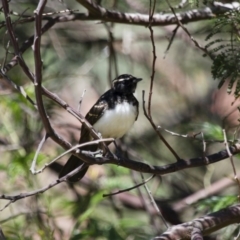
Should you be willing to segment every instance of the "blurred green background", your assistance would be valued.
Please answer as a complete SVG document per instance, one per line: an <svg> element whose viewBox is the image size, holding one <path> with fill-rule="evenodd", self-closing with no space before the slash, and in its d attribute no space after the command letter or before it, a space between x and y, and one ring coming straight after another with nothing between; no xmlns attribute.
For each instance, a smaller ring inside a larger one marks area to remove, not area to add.
<svg viewBox="0 0 240 240"><path fill-rule="evenodd" d="M149 28L142 26L103 23L98 21L70 21L56 24L42 36L41 49L43 64L43 85L77 110L82 93L86 90L81 106L81 113L85 115L101 94L110 88L110 81L118 74L128 73L144 79L138 86L136 96L140 103L140 112L138 120L129 134L116 142L123 151L127 151L130 158L154 165L162 166L177 161L174 157L159 139L143 113L142 106L142 91L145 90L145 101L148 97L152 67L152 47ZM112 239L149 239L166 230L165 225L152 206L150 199L143 187L111 197L103 198L103 194L130 187L142 181L139 173L114 165L97 165L91 167L86 177L74 186L63 183L40 195L23 199L13 203L1 212L0 219L1 227L7 239L95 239L99 240ZM203 156L203 145L199 134L198 139L174 136L163 129L183 135L203 132L205 140L223 140L222 127L226 128L230 141L238 124L238 100L234 102L234 95L226 93L226 84L218 91L218 82L213 80L211 73L211 60L203 55L180 28L168 52L166 51L175 26L153 27L157 55L151 109L154 122L163 128L161 132L172 147L183 160ZM1 154L0 171L1 194L12 195L32 191L48 185L58 177L53 168L49 168L39 175L32 175L29 170L35 153L45 131L37 110L1 77L0 82L0 150ZM237 188L231 180L234 174L228 159L205 167L192 168L152 179L147 185L169 225L191 220L236 202ZM73 144L78 142L81 125L75 118L44 96L44 103L52 125L57 132ZM102 1L102 6L120 11L148 13L149 1ZM186 26L195 39L203 46L208 43L204 40L213 27L214 20L190 23ZM48 138L38 157L37 163L39 168L65 151L59 146ZM9 79L21 86L35 102L34 86L24 74L20 67L16 66L8 72ZM11 18L15 22L14 29L20 46L27 39L34 34L34 22L19 24L20 17L12 14ZM211 196L202 196L200 201L193 201L189 205L179 206L182 200L215 183L225 180L230 182L224 187L217 187ZM54 12L66 9L86 11L81 5L74 1L60 2L55 0L48 2L45 12ZM10 10L27 15L32 15L38 1L10 1ZM0 45L1 63L5 57L6 49L9 38L3 25L0 30L1 40ZM217 152L225 148L223 143L207 142L206 155ZM33 51L30 47L23 56L30 69L34 71ZM109 48L109 33L107 29L111 29L114 39L113 45L116 58L115 63ZM236 227L230 227L218 234L227 238L233 234ZM157 3L156 12L169 11L166 3ZM10 45L6 63L13 57L13 50ZM189 4L181 11L196 8L195 4ZM0 209L6 205L8 201L0 200ZM67 156L58 161L62 164L67 160ZM4 22L4 16L1 11L0 20ZM151 175L144 174L145 180ZM174 6L179 2L171 1ZM240 164L235 161L236 169ZM217 239L216 234L211 239Z"/></svg>

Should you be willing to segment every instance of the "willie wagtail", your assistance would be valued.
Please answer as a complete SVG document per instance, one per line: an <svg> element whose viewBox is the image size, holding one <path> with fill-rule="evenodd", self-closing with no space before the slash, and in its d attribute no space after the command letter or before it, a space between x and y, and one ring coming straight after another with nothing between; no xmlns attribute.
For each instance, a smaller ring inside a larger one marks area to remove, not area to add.
<svg viewBox="0 0 240 240"><path fill-rule="evenodd" d="M137 78L128 74L124 74L119 76L112 81L112 88L103 94L88 112L85 118L94 128L97 131L101 134L102 138L120 138L130 130L133 124L138 118L139 106L137 99L133 95L137 86L137 83L143 79ZM84 163L82 170L73 176L67 179L72 182L76 182L80 180L85 174L88 168L87 164L77 157L72 154L60 173L59 178L64 176L72 171ZM83 125L81 130L81 134L79 144L87 142L94 140L93 139L88 129ZM98 145L91 145L80 148L82 150L94 152L98 149Z"/></svg>

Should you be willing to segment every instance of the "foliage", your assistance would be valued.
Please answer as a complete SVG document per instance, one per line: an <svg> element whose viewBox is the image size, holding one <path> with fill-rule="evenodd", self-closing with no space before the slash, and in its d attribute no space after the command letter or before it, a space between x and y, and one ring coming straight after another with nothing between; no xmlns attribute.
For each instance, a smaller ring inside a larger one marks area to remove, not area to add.
<svg viewBox="0 0 240 240"><path fill-rule="evenodd" d="M177 161L158 136L144 116L142 108L142 89L148 99L150 78L152 71L152 46L149 29L144 25L140 26L103 22L86 21L74 19L76 21L60 21L42 35L41 52L43 63L43 86L55 93L70 106L76 109L83 92L87 89L82 102L80 112L84 115L101 94L109 88L109 82L118 73L130 73L144 79L136 93L140 106L140 115L131 132L116 143L120 148L113 152L119 156L126 156L143 163L164 168ZM139 188L113 196L104 198L103 194L109 193L128 188L142 181L141 175L122 167L120 160L118 165L105 164L91 166L86 179L75 185L62 183L41 194L17 201L11 204L1 212L0 224L7 239L102 239L149 239L166 230L156 210L152 208L151 201L143 186ZM172 36L172 28L164 27L153 27L154 41L157 56L151 109L153 119L159 130L182 159L199 158L203 156L203 140L200 134L202 132L207 145L207 151L214 153L224 149L222 128L219 123L225 116L217 113L221 110L229 110L230 103L223 105L223 97L220 101L220 107L215 107L212 98L216 86L209 73L210 60L203 59L182 35L178 33L163 61L163 56L169 43L166 36ZM10 195L30 192L49 185L56 180L59 170L58 165L50 165L42 174L32 175L29 170L36 152L43 137L46 132L37 109L2 77L0 81L0 143L1 157L0 166L1 194ZM199 215L211 211L216 211L236 202L236 189L231 189L225 196L221 196L225 189L218 189L216 196L207 198L192 205L193 209L186 205L177 211L174 207L179 202L203 189L207 181L211 183L223 178L227 174L232 176L232 170L228 161L222 161L209 167L204 166L191 168L156 177L147 184L165 218L172 224L180 223L183 219L188 221ZM239 39L237 35L238 24L238 13L234 11L219 17L213 29L209 29L198 37L205 38L206 33L209 43L206 47L213 57L212 76L220 81L219 87L230 77L229 89L233 89L234 83L238 80L239 48ZM65 139L73 144L78 142L80 125L77 120L43 95L44 106L54 129ZM38 2L25 0L21 2L13 1L9 2L15 33L20 46L34 34L34 21L29 21ZM102 1L102 6L111 10L148 14L149 1ZM62 9L79 9L73 13L84 14L85 9L75 1L61 2L49 1L45 10L51 16L65 18L72 14L67 11L59 13ZM31 99L35 102L35 88L19 66L15 66L7 73L12 82L22 87ZM38 169L62 153L64 149L49 138L44 144L37 159ZM5 19L1 10L1 35L3 40L0 44L2 63L11 61L14 55L12 45L7 49L9 38L4 23ZM34 71L34 56L30 46L22 55L32 73ZM201 1L191 1L184 9L176 9L179 13L201 6ZM165 1L156 5L155 12L163 14L170 9ZM203 26L197 23L192 23L193 29L197 32ZM226 125L232 127L232 122L238 119L226 119ZM0 208L5 208L6 200L1 199ZM111 42L114 48L115 61L110 50ZM240 84L238 84L234 94L238 97ZM173 0L171 4L175 7L180 2ZM231 141L232 130L226 133ZM57 162L63 164L68 156ZM114 42L108 37L112 34ZM146 180L149 174L143 174ZM43 23L47 22L47 14Z"/></svg>
<svg viewBox="0 0 240 240"><path fill-rule="evenodd" d="M210 42L206 46L206 48L212 57L213 61L212 68L212 72L213 78L219 80L219 88L223 85L226 80L229 80L228 85L228 92L230 93L234 90L235 97L238 98L240 93L240 83L239 78L240 74L239 70L240 62L240 53L239 55L240 47L239 31L240 29L240 16L238 10L232 10L227 13L218 17L217 21L216 19L212 31L208 35L205 40ZM234 83L236 83L236 87L234 87Z"/></svg>

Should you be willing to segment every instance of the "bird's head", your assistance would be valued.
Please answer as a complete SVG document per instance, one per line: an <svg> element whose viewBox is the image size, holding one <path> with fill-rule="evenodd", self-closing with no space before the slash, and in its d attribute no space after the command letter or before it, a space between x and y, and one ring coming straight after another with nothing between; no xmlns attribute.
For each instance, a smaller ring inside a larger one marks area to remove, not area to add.
<svg viewBox="0 0 240 240"><path fill-rule="evenodd" d="M142 80L141 78L137 78L131 75L127 74L123 74L119 76L112 81L113 87L113 88L116 92L128 94L130 93L134 93L137 86L137 83Z"/></svg>

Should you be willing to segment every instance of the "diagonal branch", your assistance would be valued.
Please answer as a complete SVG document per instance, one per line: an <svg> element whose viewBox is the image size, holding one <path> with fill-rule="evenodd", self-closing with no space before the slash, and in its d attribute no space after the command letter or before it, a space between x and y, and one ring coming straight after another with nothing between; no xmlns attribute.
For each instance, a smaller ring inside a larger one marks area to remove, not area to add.
<svg viewBox="0 0 240 240"><path fill-rule="evenodd" d="M229 4L225 4L220 2L212 2L210 6L202 9L194 9L184 12L178 13L175 15L170 13L160 14L154 14L149 22L149 15L145 14L125 13L106 9L97 4L90 0L78 0L76 1L86 8L90 12L88 17L87 15L85 20L101 20L107 22L123 23L139 25L145 26L147 27L151 21L151 26L164 26L174 24L178 24L178 21L180 21L184 24L185 23L193 22L215 18L217 14L222 14L235 9L237 10L240 6L239 2L234 2Z"/></svg>
<svg viewBox="0 0 240 240"><path fill-rule="evenodd" d="M240 223L240 204L239 204L232 206L222 209L218 211L196 219L190 222L188 222L170 227L169 229L160 236L153 238L155 239L162 240L189 239L193 239L191 240L199 239L197 240L203 239L202 236L204 236L216 231L227 226L231 224L238 223Z"/></svg>
<svg viewBox="0 0 240 240"><path fill-rule="evenodd" d="M106 9L88 0L76 0L90 12L88 13L75 13L63 16L52 17L48 14L44 15L42 19L48 21L48 22L53 21L60 23L61 22L66 22L78 20L83 21L91 21L96 20L100 21L118 23L136 25L145 26L145 27L149 26L149 14L131 13L127 13L116 11ZM178 24L178 21L181 21L181 23L185 24L198 21L214 19L217 15L226 13L232 10L236 10L240 7L240 3L236 2L228 3L224 3L215 1L211 3L211 5L202 9L194 9L179 13L176 13L176 17L173 13L166 13L154 14L151 21L151 26L166 26L174 24ZM33 16L27 16L21 15L22 19L18 20L18 24L36 21ZM4 21L0 26L5 26Z"/></svg>
<svg viewBox="0 0 240 240"><path fill-rule="evenodd" d="M88 154L82 152L73 155L79 156L82 160L90 165L95 164L103 165L104 164L113 164L127 168L133 170L140 172L147 173L151 173L157 175L163 175L171 173L180 171L185 169L192 168L209 165L223 160L229 157L227 150L223 150L216 153L207 156L201 157L203 156L190 159L180 159L174 163L161 166L156 166L147 164L143 162L138 161L127 158L121 157L120 158L114 155L105 157L94 157ZM240 153L240 144L236 144L228 148L233 156Z"/></svg>
<svg viewBox="0 0 240 240"><path fill-rule="evenodd" d="M46 113L43 102L42 97L42 67L41 52L40 47L41 49L41 34L42 14L45 6L47 2L46 0L40 0L36 10L34 11L35 17L35 34L33 47L35 68L35 74L34 81L36 100L37 104L39 113L43 123L46 131L49 136L54 135L54 131L49 121L49 119Z"/></svg>

